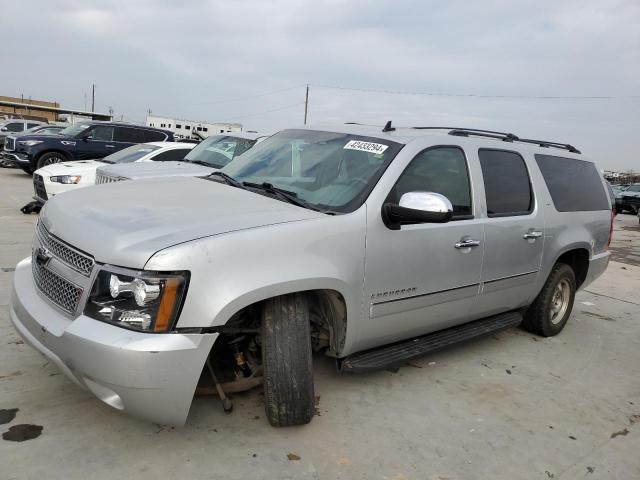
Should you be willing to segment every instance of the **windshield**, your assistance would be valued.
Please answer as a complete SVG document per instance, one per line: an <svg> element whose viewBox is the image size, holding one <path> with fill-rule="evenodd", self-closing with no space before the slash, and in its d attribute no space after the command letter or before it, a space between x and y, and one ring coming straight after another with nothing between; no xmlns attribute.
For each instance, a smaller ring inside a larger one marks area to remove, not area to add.
<svg viewBox="0 0 640 480"><path fill-rule="evenodd" d="M136 161L148 154L161 148L158 146L143 144L139 145L134 145L112 154L101 160L107 163L131 163Z"/></svg>
<svg viewBox="0 0 640 480"><path fill-rule="evenodd" d="M219 136L217 135L208 137L196 146L185 156L184 160L194 162L203 162L208 164L215 168L221 168L226 165L234 158L251 148L256 142L256 140L247 139L230 136Z"/></svg>
<svg viewBox="0 0 640 480"><path fill-rule="evenodd" d="M91 126L91 124L85 123L81 123L79 124L75 124L65 128L58 133L61 135L71 137L75 137L82 132Z"/></svg>
<svg viewBox="0 0 640 480"><path fill-rule="evenodd" d="M640 184L636 184L632 185L625 190L627 192L640 192Z"/></svg>
<svg viewBox="0 0 640 480"><path fill-rule="evenodd" d="M267 183L275 187L292 192L301 200L319 209L341 212L351 212L362 204L386 168L400 150L403 145L384 139L339 133L305 130L285 130L263 141L221 170L239 182Z"/></svg>

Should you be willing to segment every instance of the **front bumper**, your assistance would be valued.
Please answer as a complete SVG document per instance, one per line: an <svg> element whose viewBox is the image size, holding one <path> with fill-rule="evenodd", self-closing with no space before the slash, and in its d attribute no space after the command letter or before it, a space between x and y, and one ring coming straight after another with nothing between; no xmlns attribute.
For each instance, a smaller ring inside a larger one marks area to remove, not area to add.
<svg viewBox="0 0 640 480"><path fill-rule="evenodd" d="M101 322L82 315L72 319L60 313L40 294L34 283L31 271L31 259L27 258L16 266L10 317L16 329L25 341L55 364L71 381L88 390L105 403L116 409L133 416L157 423L175 425L181 425L185 423L199 377L217 334L150 334L134 332Z"/></svg>

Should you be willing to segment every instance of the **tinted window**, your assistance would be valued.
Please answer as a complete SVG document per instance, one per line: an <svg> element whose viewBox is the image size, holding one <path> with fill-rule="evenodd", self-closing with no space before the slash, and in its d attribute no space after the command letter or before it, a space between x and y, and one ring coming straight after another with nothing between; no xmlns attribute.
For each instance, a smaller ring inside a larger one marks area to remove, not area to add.
<svg viewBox="0 0 640 480"><path fill-rule="evenodd" d="M572 211L582 211L605 210L610 208L606 193L600 176L593 163L581 160L548 155L536 154L535 157L551 195L556 210L563 212Z"/></svg>
<svg viewBox="0 0 640 480"><path fill-rule="evenodd" d="M183 160L185 156L191 149L172 149L158 154L151 158L154 161L178 161Z"/></svg>
<svg viewBox="0 0 640 480"><path fill-rule="evenodd" d="M129 163L134 162L156 150L158 150L160 147L152 145L140 145L136 144L114 153L104 158L102 161L109 163Z"/></svg>
<svg viewBox="0 0 640 480"><path fill-rule="evenodd" d="M472 214L472 207L468 172L466 160L462 150L455 147L438 147L425 150L416 156L402 174L393 188L387 200L392 203L398 203L403 194L410 192L419 191L440 193L448 198L453 206L454 218L469 218Z"/></svg>
<svg viewBox="0 0 640 480"><path fill-rule="evenodd" d="M145 140L144 135L144 131L139 129L122 127L117 127L115 133L116 134L115 141L121 142L134 143L143 143Z"/></svg>
<svg viewBox="0 0 640 480"><path fill-rule="evenodd" d="M144 133L144 142L151 142L164 141L167 139L167 135L159 131L145 130Z"/></svg>
<svg viewBox="0 0 640 480"><path fill-rule="evenodd" d="M517 153L499 150L480 149L478 153L483 174L488 217L502 216L523 215L531 212L533 207L533 197L528 172L523 158Z"/></svg>
<svg viewBox="0 0 640 480"><path fill-rule="evenodd" d="M32 128L37 126L41 124L35 123L28 123L27 126L27 128Z"/></svg>
<svg viewBox="0 0 640 480"><path fill-rule="evenodd" d="M5 128L10 132L19 132L23 131L24 124L22 123L9 123L5 125Z"/></svg>
<svg viewBox="0 0 640 480"><path fill-rule="evenodd" d="M109 141L113 141L113 136L114 128L111 126L97 126L89 132L89 136L92 140Z"/></svg>

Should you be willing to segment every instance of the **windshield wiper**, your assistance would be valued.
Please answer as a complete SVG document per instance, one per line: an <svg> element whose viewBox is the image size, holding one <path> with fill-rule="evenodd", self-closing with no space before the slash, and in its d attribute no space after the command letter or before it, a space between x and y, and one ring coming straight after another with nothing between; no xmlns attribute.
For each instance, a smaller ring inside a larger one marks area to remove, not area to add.
<svg viewBox="0 0 640 480"><path fill-rule="evenodd" d="M234 178L221 171L213 171L209 176L209 177L216 176L221 177L227 184L238 188L245 189L246 189L245 186Z"/></svg>
<svg viewBox="0 0 640 480"><path fill-rule="evenodd" d="M298 197L296 193L291 191L279 188L267 182L259 183L248 182L246 181L241 184L246 187L259 189L274 195L282 200L295 205L312 210L322 212L323 210L311 205Z"/></svg>
<svg viewBox="0 0 640 480"><path fill-rule="evenodd" d="M211 164L201 160L197 160L183 159L182 161L190 163L192 163L208 167L212 168L216 168L211 165Z"/></svg>

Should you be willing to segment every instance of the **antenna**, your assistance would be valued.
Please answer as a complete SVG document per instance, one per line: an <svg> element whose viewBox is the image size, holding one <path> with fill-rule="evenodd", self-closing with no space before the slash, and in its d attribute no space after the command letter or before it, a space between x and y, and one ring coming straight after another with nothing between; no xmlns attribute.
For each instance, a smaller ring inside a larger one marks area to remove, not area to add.
<svg viewBox="0 0 640 480"><path fill-rule="evenodd" d="M387 121L387 122L382 130L382 132L389 132L397 130L394 128L396 127L392 127L392 122L391 120Z"/></svg>

